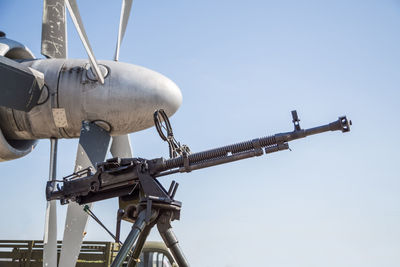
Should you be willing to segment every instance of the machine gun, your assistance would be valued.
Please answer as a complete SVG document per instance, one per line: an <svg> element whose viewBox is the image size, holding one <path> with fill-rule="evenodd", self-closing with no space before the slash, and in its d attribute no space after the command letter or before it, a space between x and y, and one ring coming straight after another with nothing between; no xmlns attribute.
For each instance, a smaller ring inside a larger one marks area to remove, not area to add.
<svg viewBox="0 0 400 267"><path fill-rule="evenodd" d="M47 200L59 199L62 205L72 201L82 204L94 202L115 197L129 197L138 199L134 208L128 215L123 211L134 223L132 230L123 245L112 266L121 266L126 257L132 249L136 241L135 249L132 254L133 259L138 259L140 253L147 236L153 226L157 224L159 232L167 246L171 251L179 266L190 266L185 258L172 229L170 222L180 217L181 202L175 200L174 197L179 184L172 180L169 190L165 189L156 178L177 173L187 172L249 158L284 150L289 149L288 142L316 134L329 131L349 132L351 123L344 115L332 123L308 129L301 129L296 111L292 111L294 130L290 132L286 132L221 147L196 153L191 153L189 148L175 140L170 123L167 116L163 110L157 110L154 114L155 126L162 139L169 143L170 159L160 158L151 159L135 158L113 158L102 163L98 163L96 172L89 168L65 177L56 185L54 181L48 181L46 188L46 194ZM166 135L162 130L166 130Z"/></svg>

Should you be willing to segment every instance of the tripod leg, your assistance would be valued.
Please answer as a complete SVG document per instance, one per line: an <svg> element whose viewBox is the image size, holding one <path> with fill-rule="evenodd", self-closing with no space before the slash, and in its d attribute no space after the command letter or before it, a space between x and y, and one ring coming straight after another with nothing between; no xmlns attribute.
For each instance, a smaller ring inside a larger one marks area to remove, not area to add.
<svg viewBox="0 0 400 267"><path fill-rule="evenodd" d="M125 241L112 264L111 267L118 267L122 266L122 265L132 248L139 236L143 231L146 226L146 210L142 210L139 214L133 226L131 231ZM152 210L152 218L157 212L153 210Z"/></svg>
<svg viewBox="0 0 400 267"><path fill-rule="evenodd" d="M135 267L138 262L139 257L144 245L147 238L150 232L154 225L155 225L156 221L153 221L144 228L137 241L131 258L132 259L134 260L133 264L131 265L128 264L127 266L132 267L130 266Z"/></svg>
<svg viewBox="0 0 400 267"><path fill-rule="evenodd" d="M171 220L171 216L172 216L171 212L165 212L161 214L157 223L157 227L160 234L163 240L166 245L171 251L179 267L189 267L189 264L183 253L183 252L178 243L178 241L173 231L172 232Z"/></svg>

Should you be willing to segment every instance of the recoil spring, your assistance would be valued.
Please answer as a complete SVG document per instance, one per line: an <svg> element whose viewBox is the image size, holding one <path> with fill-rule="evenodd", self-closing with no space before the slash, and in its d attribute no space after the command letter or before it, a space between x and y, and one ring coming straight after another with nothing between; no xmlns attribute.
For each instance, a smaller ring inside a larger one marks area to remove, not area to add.
<svg viewBox="0 0 400 267"><path fill-rule="evenodd" d="M268 136L266 137L260 138L239 143L229 145L209 150L201 152L188 155L188 157L190 164L198 163L212 159L218 157L224 157L230 154L234 154L249 151L258 148L254 146L255 140L259 143L262 148L272 146L277 144L275 136ZM182 156L174 158L165 161L165 165L166 169L176 168L177 167L182 166L184 160Z"/></svg>

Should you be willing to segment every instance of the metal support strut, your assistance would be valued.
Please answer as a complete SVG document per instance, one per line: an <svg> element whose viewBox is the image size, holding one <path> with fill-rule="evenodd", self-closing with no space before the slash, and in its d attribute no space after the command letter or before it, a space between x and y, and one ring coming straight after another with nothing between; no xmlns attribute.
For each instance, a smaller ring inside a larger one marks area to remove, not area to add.
<svg viewBox="0 0 400 267"><path fill-rule="evenodd" d="M132 249L135 243L143 231L146 226L146 210L143 210L138 216L129 234L120 250L111 266L112 267L121 267L126 258L128 254Z"/></svg>
<svg viewBox="0 0 400 267"><path fill-rule="evenodd" d="M43 247L43 266L57 266L57 211L56 213L57 206L55 200L47 201L46 214L45 229ZM58 139L54 138L50 138L50 155L49 178L49 182L53 184L57 176L56 172L57 168L57 155Z"/></svg>
<svg viewBox="0 0 400 267"><path fill-rule="evenodd" d="M169 212L165 212L160 215L157 223L157 227L160 234L164 242L169 249L170 249L173 256L178 263L179 266L189 266L189 264L186 259L181 248L180 249L179 243L177 238L172 230L171 222L172 214Z"/></svg>

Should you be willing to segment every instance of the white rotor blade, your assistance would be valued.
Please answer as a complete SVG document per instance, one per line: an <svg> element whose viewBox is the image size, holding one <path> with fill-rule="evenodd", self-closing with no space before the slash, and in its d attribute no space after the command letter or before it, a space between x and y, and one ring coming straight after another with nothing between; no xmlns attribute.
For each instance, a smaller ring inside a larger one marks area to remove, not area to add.
<svg viewBox="0 0 400 267"><path fill-rule="evenodd" d="M114 59L116 61L118 61L119 57L119 52L121 43L123 39L126 29L129 19L131 9L133 0L123 0L122 2L122 6L121 10L119 28L117 42L115 54Z"/></svg>
<svg viewBox="0 0 400 267"><path fill-rule="evenodd" d="M43 266L46 267L57 266L57 225L56 200L52 200L47 202L46 213L45 224L45 228L43 244Z"/></svg>
<svg viewBox="0 0 400 267"><path fill-rule="evenodd" d="M43 3L42 33L41 53L48 58L67 58L67 45L66 22L66 13L64 0L44 0Z"/></svg>
<svg viewBox="0 0 400 267"><path fill-rule="evenodd" d="M122 135L120 136L113 136L113 139L110 151L113 157L127 158L131 158L132 156L131 144L130 140L129 135Z"/></svg>
<svg viewBox="0 0 400 267"><path fill-rule="evenodd" d="M56 201L57 200L47 201L46 213L45 218L45 224L43 244L43 267L57 266L57 215L56 208L57 210ZM57 151L58 140L54 138L50 139L50 143L51 141L50 157L49 180L55 180L56 178Z"/></svg>
<svg viewBox="0 0 400 267"><path fill-rule="evenodd" d="M88 214L83 211L83 207L74 202L68 205L63 241L59 264L59 267L74 267L78 259L88 219ZM93 123L83 122L79 142L75 167L75 172L88 167L92 167L96 166L96 163L104 161L107 153L110 141L110 135L105 130ZM88 205L91 209L91 204Z"/></svg>
<svg viewBox="0 0 400 267"><path fill-rule="evenodd" d="M77 5L76 0L65 0L65 3L69 11L72 20L78 33L83 44L88 55L91 66L93 72L96 76L98 80L101 84L104 84L104 78L102 72L101 72L91 47L86 34Z"/></svg>
<svg viewBox="0 0 400 267"><path fill-rule="evenodd" d="M59 267L70 267L75 266L79 256L82 243L85 234L85 230L87 225L88 219L88 214L83 211L83 207L78 204L74 202L69 204L68 205L67 214L66 219L62 247L59 264ZM93 204L89 204L90 209Z"/></svg>

